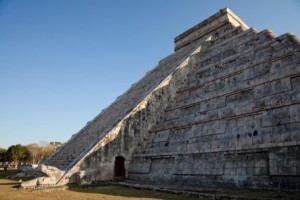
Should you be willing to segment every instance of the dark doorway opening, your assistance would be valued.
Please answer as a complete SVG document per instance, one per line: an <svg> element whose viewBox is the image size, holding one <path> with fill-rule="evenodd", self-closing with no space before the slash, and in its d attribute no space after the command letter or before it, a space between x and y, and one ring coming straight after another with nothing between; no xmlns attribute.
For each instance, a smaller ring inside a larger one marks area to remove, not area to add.
<svg viewBox="0 0 300 200"><path fill-rule="evenodd" d="M125 159L121 156L117 156L115 159L114 174L114 178L125 178L125 165L124 163Z"/></svg>

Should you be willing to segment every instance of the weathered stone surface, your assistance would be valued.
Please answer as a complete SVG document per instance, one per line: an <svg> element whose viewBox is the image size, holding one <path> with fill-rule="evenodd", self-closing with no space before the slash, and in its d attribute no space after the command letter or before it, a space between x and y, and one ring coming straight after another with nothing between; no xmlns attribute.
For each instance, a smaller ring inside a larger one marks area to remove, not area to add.
<svg viewBox="0 0 300 200"><path fill-rule="evenodd" d="M57 185L57 184L62 176L63 176L64 172L56 168L57 167L42 165L42 164L38 166L37 171L41 172L42 173L47 176L45 176L39 177L30 181L23 182L21 185L21 188L41 187L53 186Z"/></svg>
<svg viewBox="0 0 300 200"><path fill-rule="evenodd" d="M300 190L300 78L300 41L293 35L287 34L277 37L269 30L258 32L250 28L228 9L223 9L211 17L175 38L175 53L160 61L158 66L133 86L75 135L52 157L43 163L64 170L55 175L53 180L51 178L30 182L34 184L47 183L56 180L58 185L73 182L80 184L90 184L102 180L108 180L121 177L146 182L187 186L233 186L237 187Z"/></svg>

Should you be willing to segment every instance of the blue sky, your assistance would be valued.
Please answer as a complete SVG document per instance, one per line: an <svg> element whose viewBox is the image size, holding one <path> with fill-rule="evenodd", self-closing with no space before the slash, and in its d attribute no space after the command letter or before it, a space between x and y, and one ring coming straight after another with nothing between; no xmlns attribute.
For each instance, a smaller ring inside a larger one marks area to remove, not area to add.
<svg viewBox="0 0 300 200"><path fill-rule="evenodd" d="M104 108L110 104L148 71L155 67L159 60L172 53L174 46L173 41L174 37L210 16L222 8L229 7L248 25L260 31L266 28L270 28L278 35L291 31L300 37L300 1L278 0L253 0L249 1L227 0L106 0L0 0L0 147L7 147L16 143L27 144L42 141L66 141Z"/></svg>

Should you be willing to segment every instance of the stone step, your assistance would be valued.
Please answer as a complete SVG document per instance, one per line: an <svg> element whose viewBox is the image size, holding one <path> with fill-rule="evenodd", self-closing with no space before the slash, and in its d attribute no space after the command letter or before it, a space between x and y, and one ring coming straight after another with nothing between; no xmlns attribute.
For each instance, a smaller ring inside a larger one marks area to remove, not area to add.
<svg viewBox="0 0 300 200"><path fill-rule="evenodd" d="M223 41L223 42L219 44L215 44L213 40L210 43L212 44L208 47L210 48L205 49L201 52L198 54L202 56L201 57L198 61L204 63L207 65L216 61L220 59L225 59L230 56L235 54L238 53L238 50L242 51L247 48L249 48L250 44L258 37L255 31L251 29L248 30L244 32L242 32L235 36L235 37L242 38L238 40L231 39L233 38L228 38L227 41ZM234 52L232 51L235 50Z"/></svg>
<svg viewBox="0 0 300 200"><path fill-rule="evenodd" d="M198 113L196 109L192 109L193 112L187 113L181 112L180 117L175 118L171 120L165 121L158 125L154 127L150 132L163 132L167 130L180 129L184 129L188 128L197 124L201 124L210 123L215 121L226 120L248 116L265 114L271 109L277 109L290 110L290 113L297 112L300 101L299 96L300 88L291 90L285 92L274 94L269 95L258 99L253 96L252 98L246 97L244 102L239 100L238 104L235 102L229 103L226 107L219 109L203 112L199 112ZM289 115L288 121L295 122L300 120L296 119L294 115ZM206 130L214 130L214 126L210 125ZM263 123L267 123L266 118ZM280 122L280 124L284 124L284 122ZM282 116L281 119L285 119Z"/></svg>
<svg viewBox="0 0 300 200"><path fill-rule="evenodd" d="M192 84L198 84L199 80L203 83L205 83L207 78L217 78L216 75L220 72L228 70L227 65L231 68L232 67L238 65L243 65L244 63L253 61L255 57L256 59L261 57L261 55L270 54L271 50L273 50L273 46L270 46L272 40L268 40L263 43L261 43L250 48L247 48L243 50L237 51L239 53L228 58L220 61L221 64L208 67L205 66L201 67L197 66L200 65L206 65L198 59L195 63L196 67L192 74L188 75L189 79L188 77L187 87L191 87L195 85ZM179 92L185 90L183 87Z"/></svg>
<svg viewBox="0 0 300 200"><path fill-rule="evenodd" d="M266 105L263 107L267 107L267 105L271 103L265 99L270 98L282 99L285 97L279 94L282 93L291 97L295 96L294 91L289 90L291 89L290 83L294 80L290 80L290 78L283 78L285 77L289 77L292 73L297 72L300 76L300 69L295 64L294 67L288 68L290 67L285 66L285 69L277 72L273 74L275 79L265 84L256 85L259 81L263 81L265 77L260 77L259 79L253 80L248 84L242 84L237 85L229 90L225 89L225 93L214 98L210 98L206 100L201 100L197 102L195 98L190 100L190 102L194 101L195 103L186 104L185 106L177 107L171 110L167 110L165 117L165 121L183 117L186 115L191 115L205 113L209 112L213 113L215 109L220 109L224 108L233 100L238 98L241 103L243 100L247 100L250 102L251 98L255 98L255 103L253 106L256 108L261 107L261 105ZM271 90L267 90L263 93L259 92L265 89L262 88L272 88ZM294 102L291 100L285 100L285 102ZM226 90L232 92L226 94ZM280 87L276 86L280 83ZM282 78L280 81L277 80Z"/></svg>
<svg viewBox="0 0 300 200"><path fill-rule="evenodd" d="M276 71L285 70L285 65L289 65L294 62L298 59L294 52L300 51L297 50L298 46L294 46L294 48L287 49L284 54L276 57L272 54L262 59L263 61L253 64L249 63L246 65L237 66L231 68L231 72L229 76L222 72L222 76L217 77L210 82L207 78L207 83L204 85L199 85L196 87L190 87L192 88L184 87L185 91L181 90L177 96L176 103L171 107L167 108L168 111L174 109L198 102L199 100L194 101L190 99L201 99L202 94L215 92L218 90L223 90L226 85L227 88L231 85L239 84L240 81L250 81L256 78L256 77L260 78L269 74L270 73L276 73ZM220 87L220 80L224 80L223 87ZM281 50L285 50L285 47L277 51L281 53ZM285 61L281 61L281 59L285 59ZM295 67L293 66L289 66L290 68ZM210 98L214 98L212 95ZM277 66L280 65L280 67Z"/></svg>
<svg viewBox="0 0 300 200"><path fill-rule="evenodd" d="M202 56L202 52L197 62L198 66L196 73L200 73L215 67L216 65L220 65L220 63L225 63L230 61L234 59L239 56L244 55L240 53L243 52L248 52L255 49L255 47L264 46L264 44L268 41L273 42L275 37L274 37L273 33L268 30L263 31L258 33L248 31L247 34L240 34L245 37L240 41L236 41L233 45L229 42L225 43L223 47L219 47L217 48L205 57ZM211 47L204 52L203 53L211 51L212 47ZM232 53L228 52L230 50L232 50L235 49L235 52ZM222 49L226 48L227 52Z"/></svg>
<svg viewBox="0 0 300 200"><path fill-rule="evenodd" d="M230 64L228 67L232 68L234 66L243 64L246 61L243 61L244 57L251 55L256 56L251 58L251 60L248 59L249 61L257 59L261 62L261 58L266 57L266 55L275 55L272 57L278 57L275 52L280 54L284 47L295 46L299 46L293 41L295 40L293 35L287 34L281 36L270 40L269 36L270 32L261 32L256 35L261 35L258 41L256 37L256 41L260 43L242 51L239 51L238 56L234 56L229 59L224 61L221 65L209 65L205 66L205 63L201 62L202 67L197 67L193 73L189 75L189 78L187 83L188 85L195 81L201 80L204 84L207 80L205 79L209 77L214 78L218 77L214 77L216 73L214 71L219 72L217 71L223 70L226 65ZM198 59L195 65L200 62ZM202 73L204 75L199 77ZM268 39L264 40L264 38L265 37ZM274 42L274 40L279 42ZM235 58L239 57L239 59ZM271 49L268 48L271 47ZM272 52L269 51L272 50Z"/></svg>

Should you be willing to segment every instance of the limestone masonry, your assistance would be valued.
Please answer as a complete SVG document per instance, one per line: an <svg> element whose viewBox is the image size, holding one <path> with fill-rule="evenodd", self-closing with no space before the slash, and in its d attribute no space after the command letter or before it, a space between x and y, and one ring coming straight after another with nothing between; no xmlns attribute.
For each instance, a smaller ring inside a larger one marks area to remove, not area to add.
<svg viewBox="0 0 300 200"><path fill-rule="evenodd" d="M248 26L231 11L225 8L175 38L175 52L159 62L157 66L85 126L38 168L47 176L24 182L21 187L50 186L61 185L69 183L91 184L101 180L121 180L172 185L206 187L228 187L300 190L300 40L290 33L277 37L270 29L258 32Z"/></svg>

